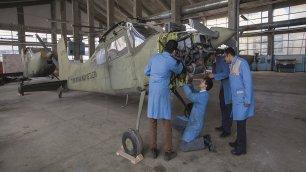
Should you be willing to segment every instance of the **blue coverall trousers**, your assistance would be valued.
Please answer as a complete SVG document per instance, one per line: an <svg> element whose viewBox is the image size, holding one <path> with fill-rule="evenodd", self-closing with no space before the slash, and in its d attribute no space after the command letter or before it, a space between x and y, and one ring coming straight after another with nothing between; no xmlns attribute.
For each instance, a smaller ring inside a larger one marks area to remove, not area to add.
<svg viewBox="0 0 306 172"><path fill-rule="evenodd" d="M231 114L232 108L232 104L225 104L224 97L224 92L222 88L220 90L219 96L220 108L221 110L222 124L223 131L227 133L231 133L231 129L233 118L232 120Z"/></svg>
<svg viewBox="0 0 306 172"><path fill-rule="evenodd" d="M180 150L184 152L200 150L205 149L204 138L202 137L198 137L190 142L186 142L182 140L181 139L180 146ZM172 122L172 124L173 128L180 132L181 134L183 133L185 128L186 128L187 122L187 121L182 120L179 118L175 118Z"/></svg>
<svg viewBox="0 0 306 172"><path fill-rule="evenodd" d="M236 149L240 151L246 151L247 138L246 137L246 119L244 120L235 121L237 122L237 136L236 145L237 143Z"/></svg>

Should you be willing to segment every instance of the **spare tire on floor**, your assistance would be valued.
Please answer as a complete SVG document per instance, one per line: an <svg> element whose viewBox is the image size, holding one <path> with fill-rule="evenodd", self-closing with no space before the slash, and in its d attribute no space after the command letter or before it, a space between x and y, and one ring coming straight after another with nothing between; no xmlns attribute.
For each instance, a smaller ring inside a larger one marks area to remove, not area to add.
<svg viewBox="0 0 306 172"><path fill-rule="evenodd" d="M140 154L142 153L143 147L143 142L141 137L138 131L135 130L130 128L128 131L124 132L122 138L122 144L125 151L125 153L129 154L130 155L135 157Z"/></svg>

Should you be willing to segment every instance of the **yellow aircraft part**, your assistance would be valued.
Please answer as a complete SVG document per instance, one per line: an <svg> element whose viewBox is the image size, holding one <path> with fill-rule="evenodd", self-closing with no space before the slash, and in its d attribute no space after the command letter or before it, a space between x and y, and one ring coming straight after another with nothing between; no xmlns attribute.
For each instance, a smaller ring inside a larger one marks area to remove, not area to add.
<svg viewBox="0 0 306 172"><path fill-rule="evenodd" d="M177 40L177 33L175 32L169 32L171 33L162 34L159 36L157 41L159 42L157 42L158 46L158 52L162 52L164 48L166 43L170 40Z"/></svg>

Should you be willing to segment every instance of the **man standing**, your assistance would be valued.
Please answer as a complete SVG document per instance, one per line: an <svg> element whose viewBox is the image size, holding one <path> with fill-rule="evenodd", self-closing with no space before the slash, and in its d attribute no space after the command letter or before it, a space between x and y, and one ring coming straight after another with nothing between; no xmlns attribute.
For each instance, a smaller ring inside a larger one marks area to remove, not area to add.
<svg viewBox="0 0 306 172"><path fill-rule="evenodd" d="M170 90L169 89L170 78L173 73L177 74L181 73L183 67L179 60L176 60L174 57L177 50L178 43L174 40L169 40L166 44L165 48L163 53L159 53L152 57L149 61L144 70L145 75L149 77L149 91L148 104L147 115L149 119L150 123L150 148L153 155L153 158L157 158L158 154L156 139L157 141L157 120L161 120L163 124L164 130L164 152L165 150L164 158L167 162L172 159L178 155L173 151L172 144L171 114Z"/></svg>
<svg viewBox="0 0 306 172"><path fill-rule="evenodd" d="M216 127L216 131L217 130L222 132L220 136L221 137L228 137L231 133L232 120L231 113L232 108L231 99L231 92L229 80L229 72L230 74L229 66L225 61L223 56L218 56L216 57L215 58L215 62L213 66L213 73L210 74L209 77L221 82L220 87L219 97L219 101L221 112L222 121L220 127Z"/></svg>
<svg viewBox="0 0 306 172"><path fill-rule="evenodd" d="M235 55L235 52L233 48L230 47L225 50L225 57L226 63L230 64L230 73L229 77L232 96L232 110L233 118L237 123L237 137L236 141L229 143L230 146L234 148L231 152L232 154L237 155L246 154L246 120L250 117L254 115L255 104L253 92L252 76L247 61Z"/></svg>

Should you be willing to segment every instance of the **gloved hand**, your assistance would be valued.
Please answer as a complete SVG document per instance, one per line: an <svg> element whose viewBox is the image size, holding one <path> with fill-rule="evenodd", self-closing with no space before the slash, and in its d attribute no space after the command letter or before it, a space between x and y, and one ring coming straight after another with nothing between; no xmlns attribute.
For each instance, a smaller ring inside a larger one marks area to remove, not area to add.
<svg viewBox="0 0 306 172"><path fill-rule="evenodd" d="M214 74L213 73L209 73L208 76L208 77L212 79L213 77L214 79Z"/></svg>

